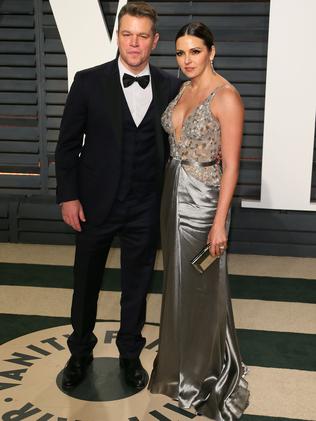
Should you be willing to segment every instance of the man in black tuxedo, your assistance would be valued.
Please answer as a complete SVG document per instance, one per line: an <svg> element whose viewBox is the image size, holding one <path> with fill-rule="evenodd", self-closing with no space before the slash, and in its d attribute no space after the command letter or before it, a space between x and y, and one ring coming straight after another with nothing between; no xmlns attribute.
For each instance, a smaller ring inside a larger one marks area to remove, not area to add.
<svg viewBox="0 0 316 421"><path fill-rule="evenodd" d="M74 270L74 290L71 315L73 331L68 340L71 356L63 372L62 386L68 389L78 384L85 376L87 367L93 360L92 351L97 341L93 331L96 319L97 303L107 256L114 236L119 235L121 248L121 323L117 338L121 366L128 384L140 389L146 386L148 375L141 364L139 356L145 344L141 332L145 322L146 308L146 297L153 271L159 226L159 206L164 164L167 154L167 140L161 128L160 119L162 112L178 92L180 82L175 78L149 64L150 53L156 47L159 36L155 29L156 11L146 2L126 3L120 12L117 37L119 53L118 59L77 73L68 96L61 125L59 141L56 150L57 200L61 205L63 220L77 231Z"/></svg>

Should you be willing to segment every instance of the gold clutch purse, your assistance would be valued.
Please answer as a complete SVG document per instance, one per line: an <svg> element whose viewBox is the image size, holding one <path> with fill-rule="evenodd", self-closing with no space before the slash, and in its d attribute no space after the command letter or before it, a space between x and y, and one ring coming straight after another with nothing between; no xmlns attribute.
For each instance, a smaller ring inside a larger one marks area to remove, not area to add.
<svg viewBox="0 0 316 421"><path fill-rule="evenodd" d="M199 251L199 252L190 262L195 269L201 274L203 274L208 268L218 257L216 255L215 257L210 254L209 248L210 244L207 244L203 249Z"/></svg>

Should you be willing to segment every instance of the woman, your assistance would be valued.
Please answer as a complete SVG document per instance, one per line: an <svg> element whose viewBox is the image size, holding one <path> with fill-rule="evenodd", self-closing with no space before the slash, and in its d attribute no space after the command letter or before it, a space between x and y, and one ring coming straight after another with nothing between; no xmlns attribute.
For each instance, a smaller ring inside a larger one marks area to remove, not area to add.
<svg viewBox="0 0 316 421"><path fill-rule="evenodd" d="M165 273L159 349L149 386L150 392L165 394L179 401L180 406L186 408L193 406L198 413L218 421L239 419L248 403L247 383L244 378L246 367L242 364L235 331L227 278L226 262L227 234L229 222L229 209L237 181L244 114L242 102L236 89L221 76L214 71L213 64L215 53L212 34L203 23L191 23L181 28L176 37L176 55L180 69L189 79L163 114L162 121L164 129L168 131L172 158L167 165L161 215L163 253ZM189 261L209 242L210 254L219 257L202 275L196 271Z"/></svg>

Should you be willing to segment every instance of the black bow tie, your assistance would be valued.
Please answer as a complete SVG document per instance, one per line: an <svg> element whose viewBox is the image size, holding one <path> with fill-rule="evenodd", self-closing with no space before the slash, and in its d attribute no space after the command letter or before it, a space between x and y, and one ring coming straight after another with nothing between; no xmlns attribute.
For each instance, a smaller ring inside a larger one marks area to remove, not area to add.
<svg viewBox="0 0 316 421"><path fill-rule="evenodd" d="M150 76L148 75L141 76L139 77L135 77L131 75L124 73L123 78L123 85L125 88L130 86L131 85L135 82L137 82L144 90L148 85L150 80Z"/></svg>

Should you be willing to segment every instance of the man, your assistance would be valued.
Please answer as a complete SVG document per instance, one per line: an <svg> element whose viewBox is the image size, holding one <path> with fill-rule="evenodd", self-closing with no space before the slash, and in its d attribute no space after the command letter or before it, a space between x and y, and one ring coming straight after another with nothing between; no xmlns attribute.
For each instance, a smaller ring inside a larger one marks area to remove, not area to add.
<svg viewBox="0 0 316 421"><path fill-rule="evenodd" d="M73 331L68 340L71 356L63 372L62 386L66 389L73 387L82 381L93 358L92 351L97 341L93 331L96 319L97 303L107 256L114 236L119 235L121 248L121 323L116 342L119 350L120 364L128 384L138 389L145 387L149 377L142 366L139 357L146 340L141 335L146 313L146 296L153 271L159 222L159 204L163 170L166 153L166 139L160 125L160 118L163 111L176 94L180 84L177 79L149 65L150 52L156 47L159 36L155 29L156 11L146 2L126 3L120 12L117 37L119 58L99 66L81 71L77 73L67 99L60 130L60 136L56 151L57 200L61 205L63 220L77 231L74 270L74 290L71 315Z"/></svg>

